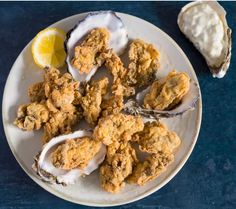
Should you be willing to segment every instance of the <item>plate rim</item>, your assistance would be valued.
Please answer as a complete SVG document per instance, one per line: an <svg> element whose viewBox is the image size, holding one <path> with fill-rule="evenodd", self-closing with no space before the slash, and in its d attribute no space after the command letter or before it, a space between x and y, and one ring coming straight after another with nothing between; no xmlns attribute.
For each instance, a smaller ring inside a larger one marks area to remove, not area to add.
<svg viewBox="0 0 236 209"><path fill-rule="evenodd" d="M122 15L137 19L143 21L144 23L156 28L161 34L167 38L170 43L173 44L180 53L185 61L189 64L193 73L194 80L196 81L199 87L199 91L198 110L196 121L197 121L197 125L194 136L194 139L187 153L184 157L176 167L172 173L168 176L157 186L130 200L125 201L121 203L96 203L85 201L78 201L66 195L62 195L62 193L56 191L47 186L45 182L42 181L33 175L31 175L25 165L21 160L15 151L11 142L9 139L10 138L7 131L5 120L5 110L4 105L6 98L6 89L8 88L7 84L10 78L12 73L11 69L16 65L16 62L20 56L30 45L33 39L23 48L15 60L11 68L5 83L2 100L2 120L4 131L7 141L12 153L13 153L14 157L20 166L29 177L38 185L44 189L48 192L64 200L77 204L88 206L103 207L118 206L128 204L142 199L152 194L160 189L167 184L170 180L174 178L177 174L183 167L189 158L197 142L201 126L202 118L202 99L200 85L194 69L192 65L187 56L179 45L165 32L156 25L151 23L146 20L136 16L121 12L115 12L118 16ZM62 19L46 27L47 28L62 21L67 21L79 15L86 15L92 12L99 11L101 10L96 10L75 14Z"/></svg>

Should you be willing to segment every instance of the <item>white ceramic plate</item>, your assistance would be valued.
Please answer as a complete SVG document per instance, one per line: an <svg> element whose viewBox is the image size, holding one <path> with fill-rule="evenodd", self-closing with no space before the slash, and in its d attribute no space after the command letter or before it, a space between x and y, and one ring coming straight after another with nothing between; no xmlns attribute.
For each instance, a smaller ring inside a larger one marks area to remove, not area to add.
<svg viewBox="0 0 236 209"><path fill-rule="evenodd" d="M172 119L164 120L170 129L176 131L183 141L175 156L175 160L161 176L142 187L133 185L127 185L119 194L110 194L104 191L100 187L98 177L98 173L96 172L89 176L80 180L77 184L66 187L48 184L38 179L31 167L33 161L33 157L37 154L40 149L40 139L43 131L27 132L22 131L13 125L18 105L29 102L27 95L27 90L30 85L38 81L42 81L42 71L34 63L31 53L31 41L19 55L14 64L10 72L5 88L2 106L2 112L4 128L9 145L17 161L29 176L42 187L53 194L69 201L85 205L96 206L109 206L120 205L138 200L145 197L158 190L172 179L183 166L191 153L196 142L200 127L202 111L201 98L199 100L195 110L187 113L180 117ZM125 14L117 13L122 19L128 30L128 34L131 39L140 38L155 45L161 53L161 69L159 75L164 76L170 71L174 69L188 73L192 79L198 82L194 71L189 61L186 56L177 44L165 33L155 26L139 18ZM57 27L67 31L75 25L79 20L86 16L85 13L69 17L58 22L49 27Z"/></svg>

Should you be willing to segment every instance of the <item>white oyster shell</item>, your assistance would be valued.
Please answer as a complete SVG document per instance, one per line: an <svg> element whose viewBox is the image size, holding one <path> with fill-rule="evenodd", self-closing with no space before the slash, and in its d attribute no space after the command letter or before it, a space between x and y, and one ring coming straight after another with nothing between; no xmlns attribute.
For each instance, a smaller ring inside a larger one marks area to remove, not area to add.
<svg viewBox="0 0 236 209"><path fill-rule="evenodd" d="M208 65L210 70L214 77L221 78L225 75L230 63L231 55L231 47L232 43L231 38L231 30L228 26L226 18L226 12L222 6L218 2L214 1L195 1L184 6L181 10L178 16L178 24L180 29L184 34L194 45L204 57Z"/></svg>
<svg viewBox="0 0 236 209"><path fill-rule="evenodd" d="M48 182L53 183L64 184L62 185L74 184L81 176L82 175L88 175L98 168L99 164L101 164L105 158L106 152L106 146L102 144L100 150L90 162L86 168L82 170L77 168L69 170L65 170L54 167L50 158L51 154L56 148L59 144L63 143L64 140L78 138L85 136L92 136L92 131L83 130L79 130L71 134L63 135L56 137L52 139L46 144L44 146L41 152L35 157L35 161L32 167L37 173L42 180Z"/></svg>
<svg viewBox="0 0 236 209"><path fill-rule="evenodd" d="M97 67L94 67L87 75L86 73L80 74L77 69L74 68L71 64L71 60L73 56L75 47L83 38L87 34L93 29L98 28L107 28L110 33L110 37L109 48L112 48L118 55L122 54L126 47L128 42L128 36L127 31L121 19L117 16L115 12L109 11L99 11L90 13L82 20L72 29L67 33L67 38L65 42L65 47L67 54L66 60L68 67L68 71L71 73L75 80L81 81L89 81L91 77L96 73Z"/></svg>
<svg viewBox="0 0 236 209"><path fill-rule="evenodd" d="M143 105L144 98L150 89L150 86L136 95L135 99L129 99L125 105L124 110L128 113L134 115L140 115L145 118L150 119L168 118L173 117L180 115L181 115L186 112L195 108L196 103L198 100L200 96L200 91L197 83L196 83L192 80L190 80L190 88L187 94L182 98L181 102L178 106L173 109L169 110L153 110L144 108Z"/></svg>

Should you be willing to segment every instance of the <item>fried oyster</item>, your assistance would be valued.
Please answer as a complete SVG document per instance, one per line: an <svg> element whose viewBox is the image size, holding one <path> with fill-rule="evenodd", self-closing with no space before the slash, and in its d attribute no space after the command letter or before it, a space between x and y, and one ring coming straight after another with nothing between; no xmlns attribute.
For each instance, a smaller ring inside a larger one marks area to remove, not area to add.
<svg viewBox="0 0 236 209"><path fill-rule="evenodd" d="M131 176L128 178L128 182L140 185L143 185L159 176L161 173L165 171L167 166L173 161L174 157L174 156L171 152L165 151L160 151L155 154L151 154L151 155L147 157L147 159L143 162L138 163L138 164L134 169Z"/></svg>
<svg viewBox="0 0 236 209"><path fill-rule="evenodd" d="M91 82L91 84L87 84L86 87L85 92L85 96L81 98L81 105L83 109L83 115L88 123L93 125L96 123L101 112L101 105L103 97L107 94L108 90L108 85L109 83L108 78L104 77L103 78Z"/></svg>
<svg viewBox="0 0 236 209"><path fill-rule="evenodd" d="M127 79L126 80L128 70L124 67L124 65L118 55L113 52L111 52L111 54L106 60L105 65L111 73L113 76L112 93L115 95L128 97L135 94L135 90L134 87L130 86Z"/></svg>
<svg viewBox="0 0 236 209"><path fill-rule="evenodd" d="M164 124L158 121L152 121L154 122L149 122L145 123L143 131L142 131L133 135L133 140L138 142L139 146L139 149L144 152L155 154L161 151L168 150L171 152L180 145L181 141L180 139L175 132L170 131Z"/></svg>
<svg viewBox="0 0 236 209"><path fill-rule="evenodd" d="M119 95L113 95L111 96L107 99L103 99L101 106L102 112L102 116L105 117L109 115L116 114L120 113L123 108L124 104L123 103L123 96Z"/></svg>
<svg viewBox="0 0 236 209"><path fill-rule="evenodd" d="M60 144L52 154L52 161L53 165L57 168L69 170L74 168L78 168L83 169L87 166L90 160L97 154L100 149L101 145L101 142L92 139L88 137L84 137L77 139L78 138L73 139L69 139L67 140L62 144Z"/></svg>
<svg viewBox="0 0 236 209"><path fill-rule="evenodd" d="M108 48L109 38L109 31L105 28L96 28L98 29L93 29L86 37L84 41L82 43L75 47L74 57L71 61L72 66L77 69L81 73L89 73L92 69L95 66L99 66L98 67L102 65L104 61L103 57L100 55Z"/></svg>
<svg viewBox="0 0 236 209"><path fill-rule="evenodd" d="M69 113L74 111L74 100L76 100L80 98L79 87L79 82L73 80L71 74L67 73L61 74L59 70L55 68L45 69L44 82L44 91L46 98L46 103L51 112L56 112L60 111Z"/></svg>
<svg viewBox="0 0 236 209"><path fill-rule="evenodd" d="M45 89L45 83L43 82L38 82L40 83L33 84L33 85L29 87L28 91L28 95L30 99L31 102L39 102L43 100L46 100L46 97L44 89Z"/></svg>
<svg viewBox="0 0 236 209"><path fill-rule="evenodd" d="M113 143L114 142L125 142L129 141L134 133L138 132L143 130L144 124L141 117L137 117L129 115L125 115L121 113L114 115L110 115L99 120L98 124L94 130L94 131L93 135L96 140L102 141L105 145L109 145Z"/></svg>
<svg viewBox="0 0 236 209"><path fill-rule="evenodd" d="M134 165L138 162L138 159L137 159L135 150L133 149L129 143L120 143L114 142L114 143L108 146L108 149L105 161L104 162L100 168L100 180L102 188L108 192L115 193L119 192L125 185L125 179L132 173Z"/></svg>
<svg viewBox="0 0 236 209"><path fill-rule="evenodd" d="M17 117L14 122L14 124L20 128L20 129L28 131L37 130L39 130L43 125L45 123L49 120L49 111L45 104L41 104L36 102L28 104L19 106L17 113Z"/></svg>
<svg viewBox="0 0 236 209"><path fill-rule="evenodd" d="M29 89L28 94L32 103L27 105L23 105L18 108L17 118L15 120L14 124L23 130L31 131L41 129L39 128L44 127L43 143L47 142L53 137L62 134L71 132L72 126L76 124L81 118L81 111L79 106L76 106L76 101L80 99L80 94L78 90L79 84L78 82L74 81L72 77L69 73L61 74L59 70L54 68L45 68L44 81L33 85Z"/></svg>
<svg viewBox="0 0 236 209"><path fill-rule="evenodd" d="M156 48L151 44L149 44L139 39L136 39L131 43L129 51L129 55L130 63L128 67L128 72L126 77L129 79L129 85L133 86L138 87L146 86L147 85L154 80L156 76L155 75L158 70L160 65L159 63L160 55Z"/></svg>
<svg viewBox="0 0 236 209"><path fill-rule="evenodd" d="M106 56L106 60L105 65L109 70L114 78L113 83L112 90L115 95L122 95L126 97L131 96L135 94L135 88L141 87L147 85L155 79L155 75L159 68L159 53L154 47L154 46L143 41L137 39L132 42L130 46L129 53L130 64L126 69L120 58L113 52L109 52L109 55Z"/></svg>
<svg viewBox="0 0 236 209"><path fill-rule="evenodd" d="M88 82L91 78L97 71L104 61L104 57L101 56L106 49L111 49L119 55L122 54L127 46L128 40L128 34L125 26L121 19L112 11L105 11L99 12L95 11L88 14L83 20L78 22L67 34L66 39L64 44L67 54L66 62L68 67L68 71L71 73L75 80L79 80L81 82L85 81ZM76 45L78 48L75 49Z"/></svg>
<svg viewBox="0 0 236 209"><path fill-rule="evenodd" d="M42 148L40 152L36 155L34 159L34 163L32 167L36 172L39 177L46 182L60 184L65 185L73 184L77 182L81 176L85 176L88 175L98 168L100 164L104 161L106 153L106 147L100 142L93 140L91 130L79 130L69 134L64 134L53 138L46 144Z"/></svg>
<svg viewBox="0 0 236 209"><path fill-rule="evenodd" d="M159 81L155 81L151 86L150 91L145 95L144 102L144 107L149 109L162 110L169 110L176 106L187 93L189 91L190 85L190 80L189 76L185 73L175 71L171 71L165 79L164 82Z"/></svg>
<svg viewBox="0 0 236 209"><path fill-rule="evenodd" d="M136 117L129 115L120 114L113 114L106 117L100 119L94 131L93 135L95 139L103 142L103 144L107 145L107 153L106 158L103 164L100 168L100 181L103 188L107 191L112 193L116 193L120 191L125 184L125 180L132 172L134 167L138 161L135 150L131 146L129 142L131 139L133 134L142 130L144 126L142 119L140 117Z"/></svg>
<svg viewBox="0 0 236 209"><path fill-rule="evenodd" d="M139 185L143 185L152 180L158 177L174 159L173 151L180 145L181 141L177 134L173 132L168 130L168 129L165 125L158 121L149 122L145 123L144 129L140 132L133 135L133 141L136 141L139 145L139 149L143 152L151 154L142 162L138 163L128 180L129 183L134 183Z"/></svg>
<svg viewBox="0 0 236 209"><path fill-rule="evenodd" d="M73 111L69 112L65 112L59 111L55 113L51 113L50 115L50 119L44 124L44 133L42 139L43 144L44 144L51 140L53 137L58 136L62 134L67 134L72 132L72 129L75 124L77 124L82 117L82 113L80 108L75 107Z"/></svg>

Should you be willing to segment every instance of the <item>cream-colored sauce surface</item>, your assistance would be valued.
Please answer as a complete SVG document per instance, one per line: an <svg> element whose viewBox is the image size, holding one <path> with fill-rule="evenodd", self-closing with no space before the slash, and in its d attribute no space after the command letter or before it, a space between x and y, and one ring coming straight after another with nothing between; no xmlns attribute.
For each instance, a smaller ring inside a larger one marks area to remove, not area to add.
<svg viewBox="0 0 236 209"><path fill-rule="evenodd" d="M216 11L211 8L207 3L201 3L191 7L183 14L182 19L183 23L182 24L182 29L183 31L203 54L207 60L210 65L214 65L218 64L221 60L222 53L224 49L224 28L223 23L220 18Z"/></svg>

